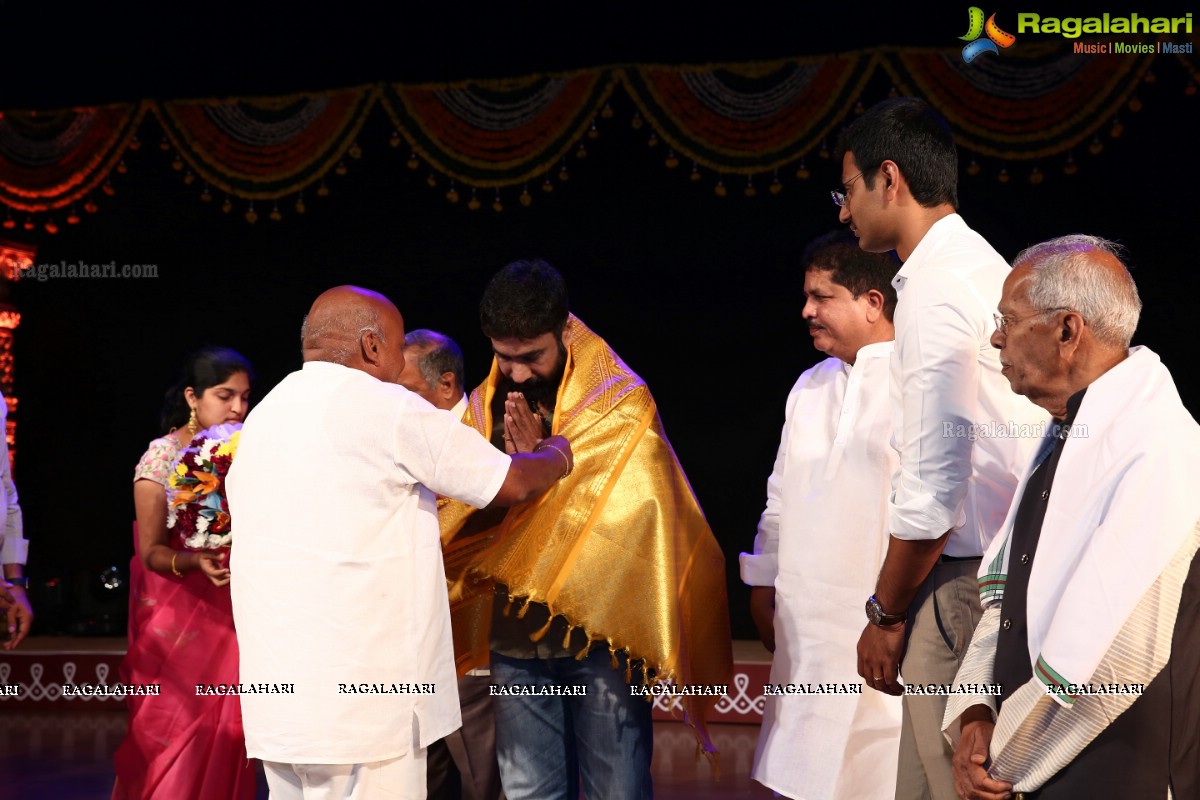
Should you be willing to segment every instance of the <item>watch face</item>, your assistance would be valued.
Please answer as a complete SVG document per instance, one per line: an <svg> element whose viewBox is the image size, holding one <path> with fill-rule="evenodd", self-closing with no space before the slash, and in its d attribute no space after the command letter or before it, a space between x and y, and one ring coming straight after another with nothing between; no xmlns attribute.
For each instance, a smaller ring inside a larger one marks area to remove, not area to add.
<svg viewBox="0 0 1200 800"><path fill-rule="evenodd" d="M872 623L877 625L880 623L882 616L882 610L875 598L871 596L866 603L866 613L868 618Z"/></svg>

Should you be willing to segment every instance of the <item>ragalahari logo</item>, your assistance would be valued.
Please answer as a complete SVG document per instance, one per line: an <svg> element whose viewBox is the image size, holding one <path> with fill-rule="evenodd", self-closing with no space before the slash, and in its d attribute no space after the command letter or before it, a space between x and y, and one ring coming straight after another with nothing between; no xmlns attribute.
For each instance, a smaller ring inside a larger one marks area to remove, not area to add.
<svg viewBox="0 0 1200 800"><path fill-rule="evenodd" d="M984 13L981 8L972 6L969 10L969 26L967 34L958 38L969 43L963 48L962 57L966 63L970 63L976 58L985 53L999 54L998 48L1008 48L1015 43L1017 37L1000 29L995 22L995 14L991 14L984 23ZM986 39L979 38L986 32Z"/></svg>

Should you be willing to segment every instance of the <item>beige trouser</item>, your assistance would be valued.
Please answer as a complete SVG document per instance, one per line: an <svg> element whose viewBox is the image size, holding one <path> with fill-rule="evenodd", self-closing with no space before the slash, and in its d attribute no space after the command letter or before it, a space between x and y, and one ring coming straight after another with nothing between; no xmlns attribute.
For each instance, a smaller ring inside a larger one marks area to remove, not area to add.
<svg viewBox="0 0 1200 800"><path fill-rule="evenodd" d="M426 796L426 750L421 748L394 759L380 762L353 764L297 764L263 761L271 800L423 800Z"/></svg>
<svg viewBox="0 0 1200 800"><path fill-rule="evenodd" d="M910 624L906 651L900 667L905 684L949 684L953 682L981 615L977 575L981 560L977 558L962 561L938 562L920 588L909 609ZM903 699L903 711L896 790L896 800L957 800L951 765L952 750L941 731L946 702L945 695L906 695Z"/></svg>

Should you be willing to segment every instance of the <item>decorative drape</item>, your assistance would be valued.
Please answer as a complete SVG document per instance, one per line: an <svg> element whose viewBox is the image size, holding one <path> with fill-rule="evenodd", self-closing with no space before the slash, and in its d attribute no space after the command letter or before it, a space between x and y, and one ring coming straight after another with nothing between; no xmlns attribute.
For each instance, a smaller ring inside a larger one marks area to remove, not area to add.
<svg viewBox="0 0 1200 800"><path fill-rule="evenodd" d="M327 173L349 151L374 102L377 90L371 86L321 94L217 101L185 101L156 104L152 108L170 144L180 156L172 166L182 170L182 161L204 181L233 196L250 199L275 199L295 193Z"/></svg>
<svg viewBox="0 0 1200 800"><path fill-rule="evenodd" d="M144 106L128 104L44 112L0 112L0 202L14 209L31 212L41 212L61 208L81 199L104 181L130 145L144 113Z"/></svg>
<svg viewBox="0 0 1200 800"><path fill-rule="evenodd" d="M675 151L701 165L720 173L761 174L799 159L815 148L856 105L877 61L870 53L702 68L632 67L621 72L622 83L652 127Z"/></svg>
<svg viewBox="0 0 1200 800"><path fill-rule="evenodd" d="M1038 44L1015 49L1009 58L978 58L969 64L956 54L928 51L900 51L884 55L881 62L901 94L928 98L947 118L962 149L976 154L1014 161L1030 161L1061 153L1074 147L1108 124L1131 99L1155 57L1151 56L1118 57L1109 55L1086 55Z"/></svg>
<svg viewBox="0 0 1200 800"><path fill-rule="evenodd" d="M469 185L479 187L500 187L523 183L548 171L584 138L614 87L614 76L611 70L592 70L564 76L535 76L519 79L475 82L442 86L419 86L385 85L382 90L382 104L398 130L420 156L445 175Z"/></svg>
<svg viewBox="0 0 1200 800"><path fill-rule="evenodd" d="M959 49L878 48L853 53L749 63L683 67L646 65L596 68L569 73L435 85L381 84L328 92L278 97L156 102L53 111L0 113L0 203L8 208L2 227L35 229L34 214L50 233L56 231L54 211L77 223L76 202L93 212L95 189L112 194L111 171L124 172L123 153L139 145L135 130L161 127L163 149L176 151L171 164L187 182L203 181L202 200L218 191L231 198L251 201L247 219L254 222L253 200L277 201L271 218L279 219L278 199L297 194L296 211L303 211L303 190L320 181L317 194L326 194L325 175L346 172L345 158L362 155L357 136L371 113L385 113L396 129L390 144L411 146L410 168L428 163L432 186L440 175L451 180L447 200L459 200L456 184L468 189L496 189L495 210L500 211L499 189L521 186L521 203L529 205L529 181L565 180L568 157L582 157L613 116L609 98L622 91L634 106L633 128L647 128L651 143L665 142L668 168L690 159L695 179L701 167L722 175L774 175L771 192L780 190L779 168L797 164L796 177L806 178L805 155L827 155L837 130L863 107L865 87L877 76L888 80L894 93L924 97L947 117L974 175L977 156L1012 167L1033 165L1030 181L1039 182L1039 165L1051 157L1065 157L1064 172L1075 171L1074 149L1103 150L1101 134L1118 137L1129 115L1142 109L1138 86L1159 79L1151 64L1185 84L1184 93L1193 96L1199 72L1195 56L1075 54L1068 43L1022 43L1001 55L964 62Z"/></svg>

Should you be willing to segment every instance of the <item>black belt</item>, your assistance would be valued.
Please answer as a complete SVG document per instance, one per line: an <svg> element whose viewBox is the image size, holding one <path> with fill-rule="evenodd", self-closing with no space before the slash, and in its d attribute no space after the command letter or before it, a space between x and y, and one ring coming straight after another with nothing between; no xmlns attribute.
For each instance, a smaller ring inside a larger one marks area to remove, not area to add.
<svg viewBox="0 0 1200 800"><path fill-rule="evenodd" d="M981 560L982 556L974 556L960 557L941 555L939 558L939 563L953 563L969 561L977 561Z"/></svg>

